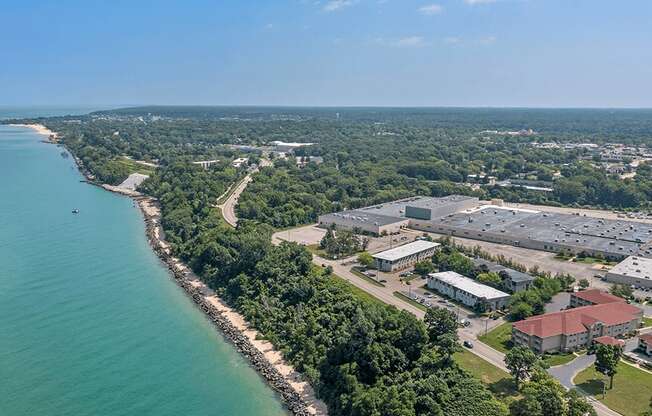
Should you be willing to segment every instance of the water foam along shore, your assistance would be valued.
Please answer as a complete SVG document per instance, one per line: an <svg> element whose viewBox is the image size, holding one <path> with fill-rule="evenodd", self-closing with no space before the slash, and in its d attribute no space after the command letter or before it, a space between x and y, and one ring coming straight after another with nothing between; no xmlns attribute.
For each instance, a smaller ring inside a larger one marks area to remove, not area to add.
<svg viewBox="0 0 652 416"><path fill-rule="evenodd" d="M317 399L314 390L293 367L286 363L281 354L270 342L258 339L260 334L249 326L243 316L228 306L209 288L179 259L173 257L160 223L160 209L155 198L146 197L137 192L107 185L99 185L105 189L131 197L136 201L144 217L148 239L152 248L166 265L177 284L183 289L208 318L249 362L253 367L279 395L291 414L298 416L318 416L327 415L327 407L322 401ZM86 177L88 183L96 185L94 178L79 159L73 154L74 159L80 172ZM43 134L51 134L50 138L59 136L43 126ZM32 125L20 125L26 127Z"/></svg>
<svg viewBox="0 0 652 416"><path fill-rule="evenodd" d="M276 350L270 342L258 339L259 333L248 325L243 316L224 303L215 293L196 277L189 268L178 259L172 256L160 225L160 210L155 199L147 197L140 197L135 199L144 214L148 239L154 250L166 264L177 282L212 322L265 379L272 388L278 392L286 406L293 415L327 415L326 405L316 398L314 391L308 382L303 381L301 375L285 362L280 352Z"/></svg>

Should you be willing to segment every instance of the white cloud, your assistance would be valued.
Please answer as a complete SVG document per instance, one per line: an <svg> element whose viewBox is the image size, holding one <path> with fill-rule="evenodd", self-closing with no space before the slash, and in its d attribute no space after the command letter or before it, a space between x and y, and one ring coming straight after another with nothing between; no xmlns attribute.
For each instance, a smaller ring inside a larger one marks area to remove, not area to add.
<svg viewBox="0 0 652 416"><path fill-rule="evenodd" d="M431 4L429 5L423 6L418 9L419 12L424 15L433 15L440 14L443 10L442 6L441 6L437 4Z"/></svg>
<svg viewBox="0 0 652 416"><path fill-rule="evenodd" d="M464 0L465 3L469 5L487 4L494 3L498 0Z"/></svg>
<svg viewBox="0 0 652 416"><path fill-rule="evenodd" d="M409 36L411 37L406 37L390 42L390 46L401 47L418 47L426 45L423 37L419 36Z"/></svg>
<svg viewBox="0 0 652 416"><path fill-rule="evenodd" d="M324 5L323 10L327 12L331 12L340 10L347 7L354 5L357 1L358 0L330 0Z"/></svg>
<svg viewBox="0 0 652 416"><path fill-rule="evenodd" d="M458 44L462 42L462 41L463 40L458 37L447 37L445 38L444 39L444 43L449 44Z"/></svg>

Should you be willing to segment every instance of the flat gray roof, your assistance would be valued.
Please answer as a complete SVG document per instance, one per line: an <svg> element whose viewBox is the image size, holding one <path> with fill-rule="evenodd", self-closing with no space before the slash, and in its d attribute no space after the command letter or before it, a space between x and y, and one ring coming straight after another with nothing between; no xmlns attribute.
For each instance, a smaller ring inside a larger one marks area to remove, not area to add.
<svg viewBox="0 0 652 416"><path fill-rule="evenodd" d="M418 240L398 247L375 254L372 256L375 258L388 261L395 261L405 257L438 247L441 244L423 240Z"/></svg>
<svg viewBox="0 0 652 416"><path fill-rule="evenodd" d="M462 201L475 200L478 198L461 195L450 195L443 197L430 197L418 196L385 203L362 208L359 209L366 212L373 212L379 214L390 216L405 218L405 210L406 206L410 206L424 208L437 208L458 203Z"/></svg>
<svg viewBox="0 0 652 416"><path fill-rule="evenodd" d="M429 278L438 280L448 284L458 289L471 294L479 298L484 298L488 300L504 298L511 295L486 285L479 283L476 281L452 271L447 271L445 272L433 273L429 274Z"/></svg>
<svg viewBox="0 0 652 416"><path fill-rule="evenodd" d="M607 274L612 274L623 275L639 279L652 279L652 259L645 258L637 256L630 256L611 269Z"/></svg>
<svg viewBox="0 0 652 416"><path fill-rule="evenodd" d="M319 221L331 221L346 222L352 224L371 224L379 226L387 225L407 220L406 219L382 215L377 213L360 210L349 210L336 213L326 214L320 216Z"/></svg>
<svg viewBox="0 0 652 416"><path fill-rule="evenodd" d="M471 232L489 232L503 234L516 241L523 240L533 240L555 244L563 244L606 252L624 256L636 254L645 243L652 240L652 224L631 221L603 219L574 215L540 211L524 210L488 206L472 212L455 213L444 218L432 220L434 231L437 224L443 224ZM457 236L464 237L463 233Z"/></svg>

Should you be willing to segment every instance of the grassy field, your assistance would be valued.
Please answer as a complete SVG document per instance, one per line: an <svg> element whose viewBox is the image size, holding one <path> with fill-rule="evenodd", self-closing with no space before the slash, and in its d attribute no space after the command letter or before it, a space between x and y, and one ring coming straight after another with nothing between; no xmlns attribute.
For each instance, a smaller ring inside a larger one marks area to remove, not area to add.
<svg viewBox="0 0 652 416"><path fill-rule="evenodd" d="M380 287L384 287L386 286L382 283L381 283L375 279L364 274L355 268L351 268L351 272L358 277L376 286Z"/></svg>
<svg viewBox="0 0 652 416"><path fill-rule="evenodd" d="M482 342L503 353L507 353L511 347L511 338L512 324L508 322L495 328L486 335L480 336L478 339ZM576 358L575 354L566 353L562 354L545 355L544 360L550 367L565 364Z"/></svg>
<svg viewBox="0 0 652 416"><path fill-rule="evenodd" d="M603 386L602 381L607 378L603 375L596 372L593 366L579 373L574 380L574 383L578 385L581 389L594 396L608 407L625 416L635 416L648 409L650 400L652 396L652 374L646 372L622 362L618 366L618 373L614 378L614 382L613 389L608 390L605 398L602 397ZM608 378L606 381L608 387Z"/></svg>
<svg viewBox="0 0 652 416"><path fill-rule="evenodd" d="M603 259L592 257L575 257L572 261L577 263L588 264L600 264L609 266L613 266L617 264L617 262L609 261L605 259Z"/></svg>
<svg viewBox="0 0 652 416"><path fill-rule="evenodd" d="M462 351L454 354L455 361L464 369L472 374L484 384L501 400L506 401L510 401L519 396L513 380L510 374L480 358L467 350Z"/></svg>
<svg viewBox="0 0 652 416"><path fill-rule="evenodd" d="M396 297L420 309L426 312L428 308L405 295L399 292L396 291L392 294Z"/></svg>
<svg viewBox="0 0 652 416"><path fill-rule="evenodd" d="M560 354L544 355L544 361L551 367L566 364L578 357L571 353L558 353Z"/></svg>
<svg viewBox="0 0 652 416"><path fill-rule="evenodd" d="M485 335L478 337L479 340L484 343L501 352L506 353L511 347L511 341L512 323L507 322L495 328L489 332Z"/></svg>
<svg viewBox="0 0 652 416"><path fill-rule="evenodd" d="M151 176L154 172L155 168L141 164L133 160L126 158L119 158L114 160L114 162L125 167L130 173L139 173Z"/></svg>
<svg viewBox="0 0 652 416"><path fill-rule="evenodd" d="M643 317L642 321L643 327L647 327L652 326L652 318L650 317Z"/></svg>
<svg viewBox="0 0 652 416"><path fill-rule="evenodd" d="M307 245L306 247L311 253L316 255L320 257L327 259L331 257L326 253L326 251L320 248L319 244L310 244L312 245Z"/></svg>

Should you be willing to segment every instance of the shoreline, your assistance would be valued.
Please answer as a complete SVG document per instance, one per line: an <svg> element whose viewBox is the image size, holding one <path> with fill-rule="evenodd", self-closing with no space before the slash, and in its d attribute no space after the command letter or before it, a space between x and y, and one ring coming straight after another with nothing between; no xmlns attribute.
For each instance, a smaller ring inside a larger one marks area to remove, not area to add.
<svg viewBox="0 0 652 416"><path fill-rule="evenodd" d="M324 416L328 414L326 404L317 398L311 385L290 365L286 363L281 353L270 342L259 338L260 334L250 326L241 314L230 307L196 276L189 267L179 259L172 256L170 247L165 240L164 232L160 223L160 208L156 199L137 192L106 184L99 184L77 156L66 148L73 157L78 170L84 177L86 183L102 188L107 191L127 196L135 202L142 213L145 224L146 234L150 247L166 266L173 279L186 293L195 304L219 331L249 363L252 367L276 393L290 414L297 416ZM39 124L15 124L11 126L30 128L43 135L48 135L48 143L58 143L58 134Z"/></svg>
<svg viewBox="0 0 652 416"><path fill-rule="evenodd" d="M28 128L33 130L39 134L48 136L48 141L53 143L57 143L58 135L57 133L52 131L42 124L35 123L33 124L9 124L9 126L16 127L21 127Z"/></svg>

